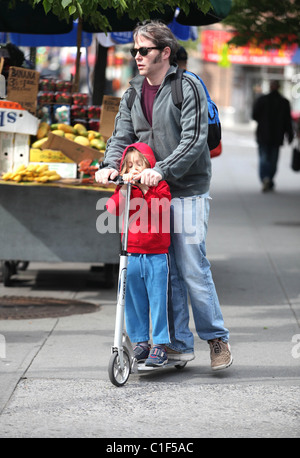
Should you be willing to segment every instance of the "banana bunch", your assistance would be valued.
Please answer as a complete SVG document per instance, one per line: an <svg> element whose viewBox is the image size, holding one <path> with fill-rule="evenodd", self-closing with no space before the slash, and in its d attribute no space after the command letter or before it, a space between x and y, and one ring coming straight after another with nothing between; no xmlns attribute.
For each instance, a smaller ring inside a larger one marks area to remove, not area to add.
<svg viewBox="0 0 300 458"><path fill-rule="evenodd" d="M41 165L29 164L27 167L24 165L19 166L14 172L10 172L3 174L1 178L6 181L25 182L41 182L39 183L52 182L61 179L61 176L55 171L50 171L47 164Z"/></svg>

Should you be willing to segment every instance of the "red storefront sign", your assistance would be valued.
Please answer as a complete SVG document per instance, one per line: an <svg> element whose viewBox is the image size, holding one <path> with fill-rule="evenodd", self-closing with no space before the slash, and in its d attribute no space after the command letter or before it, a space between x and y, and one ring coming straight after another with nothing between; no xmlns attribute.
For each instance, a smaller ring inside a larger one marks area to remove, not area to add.
<svg viewBox="0 0 300 458"><path fill-rule="evenodd" d="M221 62L222 53L226 50L228 61L233 64L252 65L261 65L282 66L290 64L292 57L298 45L288 46L283 46L278 49L269 49L267 50L262 47L252 46L247 46L239 47L231 45L227 46L227 42L233 37L233 33L225 31L211 30L206 30L201 33L202 39L202 57L204 61L215 62Z"/></svg>

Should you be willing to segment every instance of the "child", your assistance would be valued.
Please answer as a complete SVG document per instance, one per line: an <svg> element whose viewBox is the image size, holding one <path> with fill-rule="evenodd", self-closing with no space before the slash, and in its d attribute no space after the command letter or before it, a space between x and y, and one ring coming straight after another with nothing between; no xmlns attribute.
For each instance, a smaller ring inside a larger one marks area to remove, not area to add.
<svg viewBox="0 0 300 458"><path fill-rule="evenodd" d="M150 366L161 366L167 363L167 356L165 345L170 342L168 326L168 312L167 308L168 300L168 248L170 244L170 236L169 229L171 196L168 184L164 181L159 182L158 186L149 187L145 185L134 183L134 177L146 168L152 168L156 161L152 149L144 143L136 143L127 147L122 156L120 172L124 180L133 183L132 187L129 220L128 244L129 262L128 260L125 312L126 327L130 340L135 343L134 354L138 361L146 360L145 365ZM122 214L125 204L125 192L127 185L117 187L114 194L107 202L107 210L111 213L118 215ZM150 352L149 337L149 308L151 314L153 347Z"/></svg>

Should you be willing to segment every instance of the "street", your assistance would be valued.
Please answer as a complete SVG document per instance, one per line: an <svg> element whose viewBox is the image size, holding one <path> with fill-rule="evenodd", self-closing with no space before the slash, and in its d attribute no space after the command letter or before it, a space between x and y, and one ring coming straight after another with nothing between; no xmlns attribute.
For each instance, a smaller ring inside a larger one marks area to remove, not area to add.
<svg viewBox="0 0 300 458"><path fill-rule="evenodd" d="M282 147L274 192L262 193L257 171L257 152L252 129L237 127L223 131L223 154L213 160L212 199L207 244L207 251L230 340L234 361L231 367L215 374L210 370L209 346L195 335L195 358L181 371L171 368L140 375L132 374L124 387L118 389L110 383L107 371L114 331L116 288L104 289L98 287L96 274L83 264L53 265L30 263L27 270L19 273L13 281L13 287L5 287L0 282L0 296L54 297L90 302L99 306L95 312L67 316L17 320L0 320L0 332L3 350L0 354L0 438L26 438L33 437L139 438L300 437L300 229L300 175L291 170L291 145Z"/></svg>

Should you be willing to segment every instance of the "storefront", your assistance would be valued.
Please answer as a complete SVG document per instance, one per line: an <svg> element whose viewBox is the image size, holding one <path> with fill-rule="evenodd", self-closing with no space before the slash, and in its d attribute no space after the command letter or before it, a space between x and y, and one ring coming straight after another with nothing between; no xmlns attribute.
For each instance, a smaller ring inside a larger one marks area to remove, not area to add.
<svg viewBox="0 0 300 458"><path fill-rule="evenodd" d="M202 31L201 36L203 67L203 77L209 81L208 86L221 111L222 118L229 122L248 122L251 118L252 105L256 97L262 93L268 92L270 80L277 79L281 81L281 92L293 103L297 102L292 95L293 78L297 70L292 60L297 48L296 44L290 47L284 46L274 49L265 49L261 47L251 46L238 47L227 44L233 34L220 28L220 26L216 26Z"/></svg>

